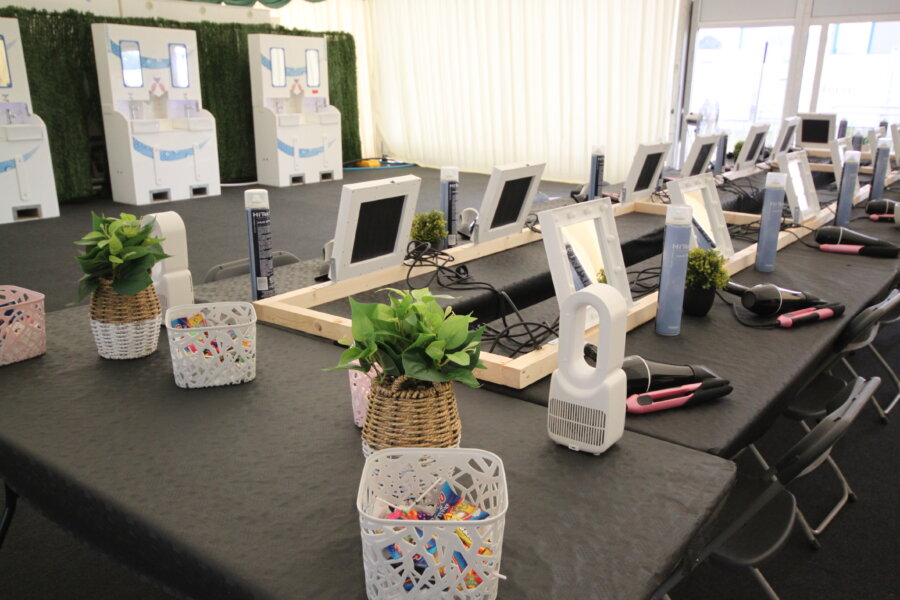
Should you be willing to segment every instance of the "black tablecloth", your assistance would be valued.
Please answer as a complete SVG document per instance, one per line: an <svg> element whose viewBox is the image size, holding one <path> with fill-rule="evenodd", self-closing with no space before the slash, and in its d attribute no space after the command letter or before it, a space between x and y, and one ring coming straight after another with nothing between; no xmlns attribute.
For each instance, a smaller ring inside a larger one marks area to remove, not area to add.
<svg viewBox="0 0 900 600"><path fill-rule="evenodd" d="M258 376L254 382L238 386L185 391L174 386L166 339L152 357L129 361L104 361L94 351L84 308L48 314L48 354L2 369L0 388L0 477L49 516L146 576L188 597L224 599L364 598L363 573L355 497L363 462L358 431L352 423L346 373L320 371L337 361L337 347L263 325L258 328ZM503 552L501 598L642 598L652 592L683 557L700 526L721 501L733 480L733 463L630 432L601 458L575 453L551 443L546 434L546 409L496 394L459 387L464 445L495 451L505 462L510 498Z"/></svg>
<svg viewBox="0 0 900 600"><path fill-rule="evenodd" d="M779 252L774 273L758 273L752 267L736 275L735 281L747 285L770 282L792 289L800 289L846 306L846 316L793 330L746 328L735 320L729 307L717 300L710 314L703 318L683 317L681 334L673 338L656 335L652 321L630 332L626 339L626 354L638 354L647 358L681 364L703 364L731 381L735 389L729 398L707 404L643 415L628 415L626 429L697 449L728 457L763 433L780 411L783 401L809 376L812 369L829 351L832 342L852 316L895 286L899 262L895 260L823 253L798 242ZM549 377L522 390L489 385L491 389L546 406L549 391ZM851 228L898 243L900 234L893 226L864 220L851 221ZM524 311L526 320L551 321L559 314L554 298ZM863 211L855 208L854 217L862 217Z"/></svg>

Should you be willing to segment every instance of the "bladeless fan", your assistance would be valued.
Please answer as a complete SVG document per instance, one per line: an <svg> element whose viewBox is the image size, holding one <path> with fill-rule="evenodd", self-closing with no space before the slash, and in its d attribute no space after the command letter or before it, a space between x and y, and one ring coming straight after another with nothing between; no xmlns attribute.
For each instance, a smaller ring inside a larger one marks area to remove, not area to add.
<svg viewBox="0 0 900 600"><path fill-rule="evenodd" d="M158 295L163 314L170 307L194 303L192 280L188 265L188 255L185 224L179 214L173 211L145 215L141 222L146 225L153 218L152 237L164 238L160 245L169 257L156 263L151 271L151 276Z"/></svg>
<svg viewBox="0 0 900 600"><path fill-rule="evenodd" d="M571 294L561 303L558 362L558 368L552 373L548 409L548 433L552 440L573 450L600 455L618 441L623 434L626 410L626 376L622 368L624 355L626 328L626 304L620 293L607 284L597 283ZM596 366L590 366L584 358L586 312L590 306L599 315L599 332Z"/></svg>

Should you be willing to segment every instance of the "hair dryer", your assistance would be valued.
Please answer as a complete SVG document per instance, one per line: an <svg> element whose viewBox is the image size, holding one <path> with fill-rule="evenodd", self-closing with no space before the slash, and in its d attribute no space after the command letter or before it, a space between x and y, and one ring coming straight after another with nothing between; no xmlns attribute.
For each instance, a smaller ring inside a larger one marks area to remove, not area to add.
<svg viewBox="0 0 900 600"><path fill-rule="evenodd" d="M900 252L900 248L889 242L844 227L832 226L826 226L816 230L816 241L820 244L819 249L826 252L890 258L896 258Z"/></svg>
<svg viewBox="0 0 900 600"><path fill-rule="evenodd" d="M724 290L741 298L742 305L748 310L760 316L772 316L784 312L789 312L823 303L823 300L808 293L781 288L773 284L759 284L749 288L733 282L729 281Z"/></svg>
<svg viewBox="0 0 900 600"><path fill-rule="evenodd" d="M872 247L884 247L891 248L895 246L891 243L853 230L846 227L832 226L823 226L816 231L815 238L816 242L823 244L837 244L858 245Z"/></svg>
<svg viewBox="0 0 900 600"><path fill-rule="evenodd" d="M646 359L637 355L632 355L624 357L621 369L626 373L628 395L637 394L701 382L705 380L719 379L717 375L704 366L665 363ZM584 347L585 358L590 364L595 364L597 350L594 344L587 343Z"/></svg>
<svg viewBox="0 0 900 600"><path fill-rule="evenodd" d="M887 199L882 199L880 200L874 200L867 203L866 208L866 214L888 214L892 215L895 214L898 201Z"/></svg>

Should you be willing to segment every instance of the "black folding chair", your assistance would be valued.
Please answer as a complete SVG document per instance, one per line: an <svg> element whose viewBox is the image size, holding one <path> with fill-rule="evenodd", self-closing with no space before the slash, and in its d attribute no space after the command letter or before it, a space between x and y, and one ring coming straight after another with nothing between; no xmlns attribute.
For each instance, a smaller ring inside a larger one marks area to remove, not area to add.
<svg viewBox="0 0 900 600"><path fill-rule="evenodd" d="M795 497L785 488L792 482L812 472L827 460L834 445L845 433L880 383L878 377L867 380L857 378L847 401L828 414L810 431L761 476L740 473L735 486L711 525L712 541L694 556L685 561L683 569L673 575L655 594L653 598L667 598L669 592L686 573L688 569L708 559L717 563L748 568L770 599L777 600L777 595L759 569L760 564L777 553L786 543L795 524L797 512Z"/></svg>

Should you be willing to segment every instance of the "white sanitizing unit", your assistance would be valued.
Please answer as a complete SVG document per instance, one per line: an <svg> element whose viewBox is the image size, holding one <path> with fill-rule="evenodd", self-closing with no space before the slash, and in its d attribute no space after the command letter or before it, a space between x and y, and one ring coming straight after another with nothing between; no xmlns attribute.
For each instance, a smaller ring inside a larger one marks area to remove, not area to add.
<svg viewBox="0 0 900 600"><path fill-rule="evenodd" d="M596 454L604 453L623 436L626 411L626 376L621 367L624 359L627 308L623 296L610 285L595 283L570 295L560 305L558 367L551 376L550 395L548 405L548 434L553 441L572 450ZM592 368L584 358L586 315L588 308L595 310L599 318L599 330L596 365Z"/></svg>
<svg viewBox="0 0 900 600"><path fill-rule="evenodd" d="M0 224L38 218L59 217L59 209L48 139L47 129L41 118L33 113L21 38L17 19L0 18Z"/></svg>
<svg viewBox="0 0 900 600"><path fill-rule="evenodd" d="M329 101L326 42L324 38L283 35L251 34L248 39L256 153L257 177L260 184L278 187L342 179L341 114Z"/></svg>
<svg viewBox="0 0 900 600"><path fill-rule="evenodd" d="M196 36L195 31L107 24L93 24L92 29L111 183L114 201L134 205L220 195L220 183L215 118L202 108Z"/></svg>

